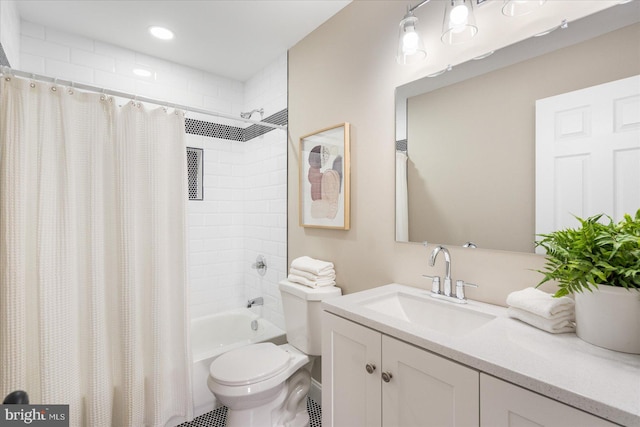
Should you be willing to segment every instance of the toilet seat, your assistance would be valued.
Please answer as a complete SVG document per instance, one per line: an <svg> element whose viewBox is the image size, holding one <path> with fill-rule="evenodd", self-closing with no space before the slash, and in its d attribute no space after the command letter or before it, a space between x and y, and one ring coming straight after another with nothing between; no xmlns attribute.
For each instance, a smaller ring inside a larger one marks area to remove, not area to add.
<svg viewBox="0 0 640 427"><path fill-rule="evenodd" d="M271 376L260 381L252 380L250 384L232 385L222 384L215 375L220 373L217 368L222 364L215 363L222 357L235 352L240 349L229 351L213 361L209 369L209 375L207 381L207 385L212 392L222 399L252 396L268 395L271 393L277 393L280 388L284 386L287 379L296 371L310 362L309 356L301 352L289 344L285 344L280 346L274 346L279 350L290 358L288 362L284 368L279 370L274 369ZM252 358L248 365L241 363L232 371L244 370L249 365L256 361ZM259 343L240 348L247 349L248 354L255 354L250 348L263 344L272 344L270 343ZM234 356L229 356L229 359L237 360Z"/></svg>
<svg viewBox="0 0 640 427"><path fill-rule="evenodd" d="M274 344L269 342L265 342L247 346L232 350L220 356L211 363L209 372L211 377L220 384L230 386L240 386L253 384L264 381L276 376L287 368L291 361L292 355Z"/></svg>

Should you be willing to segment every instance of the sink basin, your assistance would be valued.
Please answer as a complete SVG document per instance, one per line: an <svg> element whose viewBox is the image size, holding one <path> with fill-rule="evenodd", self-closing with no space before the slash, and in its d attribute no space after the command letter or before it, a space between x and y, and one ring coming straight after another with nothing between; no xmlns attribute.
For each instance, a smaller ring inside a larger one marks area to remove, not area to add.
<svg viewBox="0 0 640 427"><path fill-rule="evenodd" d="M410 294L399 291L394 291L389 293L368 299L360 302L361 307L372 310L384 315L392 317L417 326L422 327L450 335L460 336L472 331L495 319L494 315L473 310L467 306L462 307L448 302L434 299L429 294L419 295Z"/></svg>

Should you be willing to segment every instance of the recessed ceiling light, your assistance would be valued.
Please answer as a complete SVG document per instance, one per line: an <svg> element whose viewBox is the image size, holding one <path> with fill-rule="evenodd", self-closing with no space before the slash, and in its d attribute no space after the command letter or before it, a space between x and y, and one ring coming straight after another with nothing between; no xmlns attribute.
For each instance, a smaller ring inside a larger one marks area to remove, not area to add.
<svg viewBox="0 0 640 427"><path fill-rule="evenodd" d="M140 68L135 68L134 70L133 68L133 73L139 76L144 77L150 77L152 73L148 70Z"/></svg>
<svg viewBox="0 0 640 427"><path fill-rule="evenodd" d="M158 26L152 26L148 29L150 33L150 34L159 39L164 40L170 40L174 38L174 33L170 30L164 27Z"/></svg>

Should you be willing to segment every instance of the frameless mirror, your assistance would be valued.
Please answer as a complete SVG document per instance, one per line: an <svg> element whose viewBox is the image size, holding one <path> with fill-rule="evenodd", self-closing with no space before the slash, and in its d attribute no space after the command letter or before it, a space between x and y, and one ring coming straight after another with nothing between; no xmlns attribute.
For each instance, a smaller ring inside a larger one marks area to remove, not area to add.
<svg viewBox="0 0 640 427"><path fill-rule="evenodd" d="M502 49L482 60L472 60L436 77L427 77L396 88L396 241L437 243L461 246L470 241L482 248L534 253L535 229L535 102L540 99L640 74L639 24L640 8L639 1L610 8L572 23L565 29L559 29L543 37L533 37Z"/></svg>

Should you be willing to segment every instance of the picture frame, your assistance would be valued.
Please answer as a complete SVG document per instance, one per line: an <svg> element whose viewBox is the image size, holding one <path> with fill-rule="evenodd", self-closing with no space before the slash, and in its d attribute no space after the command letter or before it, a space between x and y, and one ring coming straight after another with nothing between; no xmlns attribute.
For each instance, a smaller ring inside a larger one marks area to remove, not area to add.
<svg viewBox="0 0 640 427"><path fill-rule="evenodd" d="M345 230L350 229L350 124L346 122L302 136L299 143L299 220L300 226L305 227Z"/></svg>

